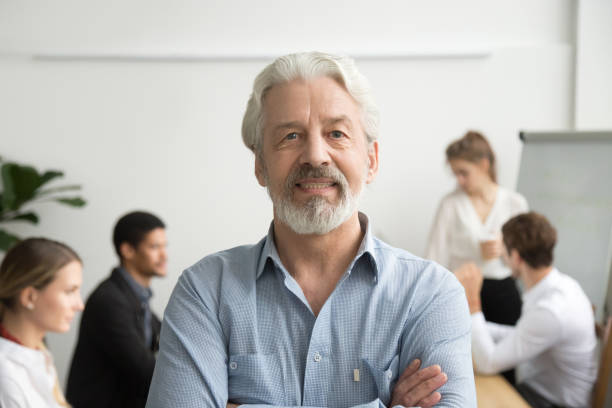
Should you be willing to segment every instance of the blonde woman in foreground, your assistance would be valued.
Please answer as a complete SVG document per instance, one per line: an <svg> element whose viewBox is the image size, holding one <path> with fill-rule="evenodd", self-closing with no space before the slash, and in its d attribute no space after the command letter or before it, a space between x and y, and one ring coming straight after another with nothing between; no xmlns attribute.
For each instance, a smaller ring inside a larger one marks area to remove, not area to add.
<svg viewBox="0 0 612 408"><path fill-rule="evenodd" d="M82 263L77 254L66 245L43 238L31 238L18 243L5 256L0 266L0 407L7 408L69 407L60 389L52 357L44 345L44 337L48 331L63 333L69 330L71 322L77 312L84 308L80 293L82 278Z"/></svg>

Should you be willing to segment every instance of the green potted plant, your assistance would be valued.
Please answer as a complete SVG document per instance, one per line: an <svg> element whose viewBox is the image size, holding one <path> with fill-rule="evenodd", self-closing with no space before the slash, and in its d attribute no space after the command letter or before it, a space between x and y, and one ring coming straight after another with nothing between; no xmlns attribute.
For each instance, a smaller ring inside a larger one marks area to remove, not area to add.
<svg viewBox="0 0 612 408"><path fill-rule="evenodd" d="M38 225L39 219L38 214L28 208L32 205L45 202L55 202L74 207L81 207L86 204L85 200L79 196L65 196L64 193L81 189L80 185L70 185L47 187L48 183L55 179L63 177L63 172L55 170L50 170L40 173L32 166L22 165L12 162L3 162L0 168L2 187L0 191L0 251L4 252L21 239L18 236L9 232L3 228L3 223L20 221Z"/></svg>

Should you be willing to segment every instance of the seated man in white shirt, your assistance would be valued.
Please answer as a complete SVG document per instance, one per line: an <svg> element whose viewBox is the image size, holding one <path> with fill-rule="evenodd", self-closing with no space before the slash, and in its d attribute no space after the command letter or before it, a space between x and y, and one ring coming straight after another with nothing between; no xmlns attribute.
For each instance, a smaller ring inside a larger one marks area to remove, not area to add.
<svg viewBox="0 0 612 408"><path fill-rule="evenodd" d="M533 212L517 215L505 223L502 229L504 243L506 250L505 261L524 287L522 314L515 327L486 322L481 311L479 294L483 278L478 268L472 264L460 269L456 274L465 289L472 318L472 353L476 372L483 374L495 374L513 367L517 368L517 389L533 408L566 406L587 408L596 374L594 318L590 302L576 280L560 272L552 265L556 231L544 216Z"/></svg>

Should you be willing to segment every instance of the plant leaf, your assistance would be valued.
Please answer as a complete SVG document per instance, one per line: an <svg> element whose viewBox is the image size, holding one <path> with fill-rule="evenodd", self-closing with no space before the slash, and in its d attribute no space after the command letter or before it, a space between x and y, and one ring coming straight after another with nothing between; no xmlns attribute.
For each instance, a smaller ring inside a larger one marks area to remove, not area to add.
<svg viewBox="0 0 612 408"><path fill-rule="evenodd" d="M78 185L68 185L64 186L60 186L52 188L37 191L36 194L37 197L42 197L50 194L68 191L80 190L82 186Z"/></svg>
<svg viewBox="0 0 612 408"><path fill-rule="evenodd" d="M36 170L30 166L21 166L15 163L4 163L1 168L3 187L4 185L3 198L3 208L10 210L16 210L25 202L33 198L39 185L40 176Z"/></svg>
<svg viewBox="0 0 612 408"><path fill-rule="evenodd" d="M81 207L85 205L86 201L80 197L75 197L71 198L59 198L53 199L56 201L63 204L75 207Z"/></svg>
<svg viewBox="0 0 612 408"><path fill-rule="evenodd" d="M5 220L3 220L4 222L9 221L25 221L29 222L33 224L38 224L39 220L39 218L37 214L33 212L28 212L26 213L18 214Z"/></svg>
<svg viewBox="0 0 612 408"><path fill-rule="evenodd" d="M20 240L19 237L9 233L4 230L0 229L0 251L2 251L6 252L6 251Z"/></svg>
<svg viewBox="0 0 612 408"><path fill-rule="evenodd" d="M55 178L59 177L63 177L64 173L60 171L54 170L49 170L40 176L38 187L39 187L45 184Z"/></svg>

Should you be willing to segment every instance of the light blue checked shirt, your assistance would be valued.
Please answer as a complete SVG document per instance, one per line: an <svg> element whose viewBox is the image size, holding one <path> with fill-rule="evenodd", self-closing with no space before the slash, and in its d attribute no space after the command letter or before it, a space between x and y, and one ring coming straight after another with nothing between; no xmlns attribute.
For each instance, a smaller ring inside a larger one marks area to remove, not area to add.
<svg viewBox="0 0 612 408"><path fill-rule="evenodd" d="M263 406L362 407L381 407L389 404L392 390L400 374L413 359L420 358L425 366L439 363L449 380L440 390L442 397L439 407L476 407L475 391L470 346L470 318L463 288L451 273L434 263L389 246L371 235L366 216L360 213L360 223L366 232L357 255L316 317L312 312L299 285L283 266L274 243L272 226L267 236L256 245L242 246L208 256L186 270L179 279L165 312L161 335L160 348L146 408L226 407L226 401Z"/></svg>

